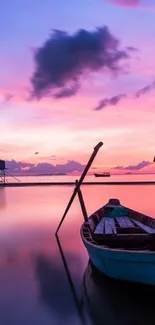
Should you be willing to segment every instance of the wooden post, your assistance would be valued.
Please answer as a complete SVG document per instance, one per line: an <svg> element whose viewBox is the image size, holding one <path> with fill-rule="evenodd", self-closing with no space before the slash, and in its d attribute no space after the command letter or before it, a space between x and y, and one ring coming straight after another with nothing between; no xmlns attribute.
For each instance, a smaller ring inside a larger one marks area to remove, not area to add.
<svg viewBox="0 0 155 325"><path fill-rule="evenodd" d="M76 195L77 194L80 187L89 169L92 164L92 163L94 160L100 148L103 144L103 142L99 142L94 148L94 150L86 166L85 167L85 168L78 182L78 184L75 188L73 193L66 208L64 213L58 226L55 234L57 234L70 208Z"/></svg>
<svg viewBox="0 0 155 325"><path fill-rule="evenodd" d="M88 215L86 209L86 208L83 197L80 187L78 190L78 195L81 207L81 208L83 215L85 221L88 221ZM76 180L76 187L78 184L78 180Z"/></svg>

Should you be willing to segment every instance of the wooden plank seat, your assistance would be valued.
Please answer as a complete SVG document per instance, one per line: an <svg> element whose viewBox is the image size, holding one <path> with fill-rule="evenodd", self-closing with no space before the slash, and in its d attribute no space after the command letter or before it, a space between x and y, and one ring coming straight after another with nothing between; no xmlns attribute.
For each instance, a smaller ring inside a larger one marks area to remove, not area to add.
<svg viewBox="0 0 155 325"><path fill-rule="evenodd" d="M117 234L115 223L114 219L110 218L107 218L103 217L96 227L94 231L94 234L107 235Z"/></svg>
<svg viewBox="0 0 155 325"><path fill-rule="evenodd" d="M117 234L116 225L115 224L115 220L112 218L107 218L109 217L105 218L110 225L112 229L114 234Z"/></svg>
<svg viewBox="0 0 155 325"><path fill-rule="evenodd" d="M131 219L127 216L122 216L118 217L115 217L116 223L117 234L133 234L144 233L144 231L131 221Z"/></svg>
<svg viewBox="0 0 155 325"><path fill-rule="evenodd" d="M122 217L117 217L113 218L107 217L103 217L97 225L95 225L95 223L93 219L90 219L89 222L91 228L94 233L95 234L110 235L115 234L119 234L117 231L118 227L116 227L115 219L120 228L133 228L138 228L137 227L143 230L143 233L151 234L155 234L155 229L152 228L134 219L129 219L129 217L125 216Z"/></svg>
<svg viewBox="0 0 155 325"><path fill-rule="evenodd" d="M114 234L117 235L117 231L116 227L115 220L114 218L107 217L103 217L94 230L94 234L97 235L110 235ZM115 219L117 220L118 218L118 221L117 221L120 227L125 228L133 228L135 227L133 223L132 223L128 217L119 217Z"/></svg>
<svg viewBox="0 0 155 325"><path fill-rule="evenodd" d="M110 235L112 236L117 234L116 230L115 221L115 220L111 218L107 218L103 217L96 227L93 233L93 238L96 240L102 240L104 236L110 236Z"/></svg>
<svg viewBox="0 0 155 325"><path fill-rule="evenodd" d="M146 225L145 225L142 223L134 219L131 219L133 223L134 223L139 227L145 231L146 233L151 234L155 234L155 229L152 228Z"/></svg>
<svg viewBox="0 0 155 325"><path fill-rule="evenodd" d="M105 222L104 220L105 223L104 232L105 235L112 235L114 233L113 230L112 226L111 225L108 221L107 218L104 218Z"/></svg>
<svg viewBox="0 0 155 325"><path fill-rule="evenodd" d="M97 225L94 231L94 234L97 235L103 235L104 233L105 222L105 218L102 218L101 220Z"/></svg>
<svg viewBox="0 0 155 325"><path fill-rule="evenodd" d="M118 217L114 218L118 221L117 222L121 228L134 228L135 226L133 222L128 218L130 217L124 216L120 217Z"/></svg>
<svg viewBox="0 0 155 325"><path fill-rule="evenodd" d="M113 218L107 218L103 217L94 230L93 235L93 239L101 244L106 245L111 248L138 249L147 249L148 246L151 250L155 249L155 230L149 227L142 224L138 221L133 219L129 219L129 217L119 217L115 219ZM119 227L116 227L117 223L114 221L117 220ZM130 231L125 232L128 228ZM121 232L118 231L120 228ZM144 230L145 227L145 232Z"/></svg>

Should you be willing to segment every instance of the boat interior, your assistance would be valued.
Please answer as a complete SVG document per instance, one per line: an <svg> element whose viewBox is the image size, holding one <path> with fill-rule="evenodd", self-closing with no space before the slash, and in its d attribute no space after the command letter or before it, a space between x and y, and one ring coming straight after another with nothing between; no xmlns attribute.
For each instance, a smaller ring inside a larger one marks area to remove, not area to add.
<svg viewBox="0 0 155 325"><path fill-rule="evenodd" d="M108 203L93 214L89 217L88 221L84 223L82 229L82 233L84 237L87 241L91 242L96 245L102 246L106 246L110 248L114 248L136 250L148 250L155 251L155 220L140 213L122 206L119 200L115 199L110 199Z"/></svg>

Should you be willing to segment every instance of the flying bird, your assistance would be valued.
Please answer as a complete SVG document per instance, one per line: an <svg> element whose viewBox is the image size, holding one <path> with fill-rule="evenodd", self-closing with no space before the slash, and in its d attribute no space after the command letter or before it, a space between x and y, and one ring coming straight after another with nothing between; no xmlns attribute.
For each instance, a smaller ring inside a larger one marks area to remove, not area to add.
<svg viewBox="0 0 155 325"><path fill-rule="evenodd" d="M36 155L40 152L35 152L35 156Z"/></svg>

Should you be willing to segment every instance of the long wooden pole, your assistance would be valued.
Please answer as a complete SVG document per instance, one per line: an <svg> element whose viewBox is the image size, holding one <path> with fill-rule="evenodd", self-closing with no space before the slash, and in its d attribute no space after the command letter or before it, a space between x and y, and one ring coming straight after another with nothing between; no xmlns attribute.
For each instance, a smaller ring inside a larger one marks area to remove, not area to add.
<svg viewBox="0 0 155 325"><path fill-rule="evenodd" d="M88 216L86 208L83 197L82 193L80 188L79 187L78 194L79 199L81 207L81 208L83 215L85 221L88 221ZM78 183L78 180L76 180L76 187Z"/></svg>
<svg viewBox="0 0 155 325"><path fill-rule="evenodd" d="M77 185L74 190L69 202L67 206L60 222L57 228L56 233L56 235L58 231L66 216L76 195L86 175L92 163L98 152L100 148L103 144L103 142L99 142L94 148L94 150L84 170L79 180Z"/></svg>

